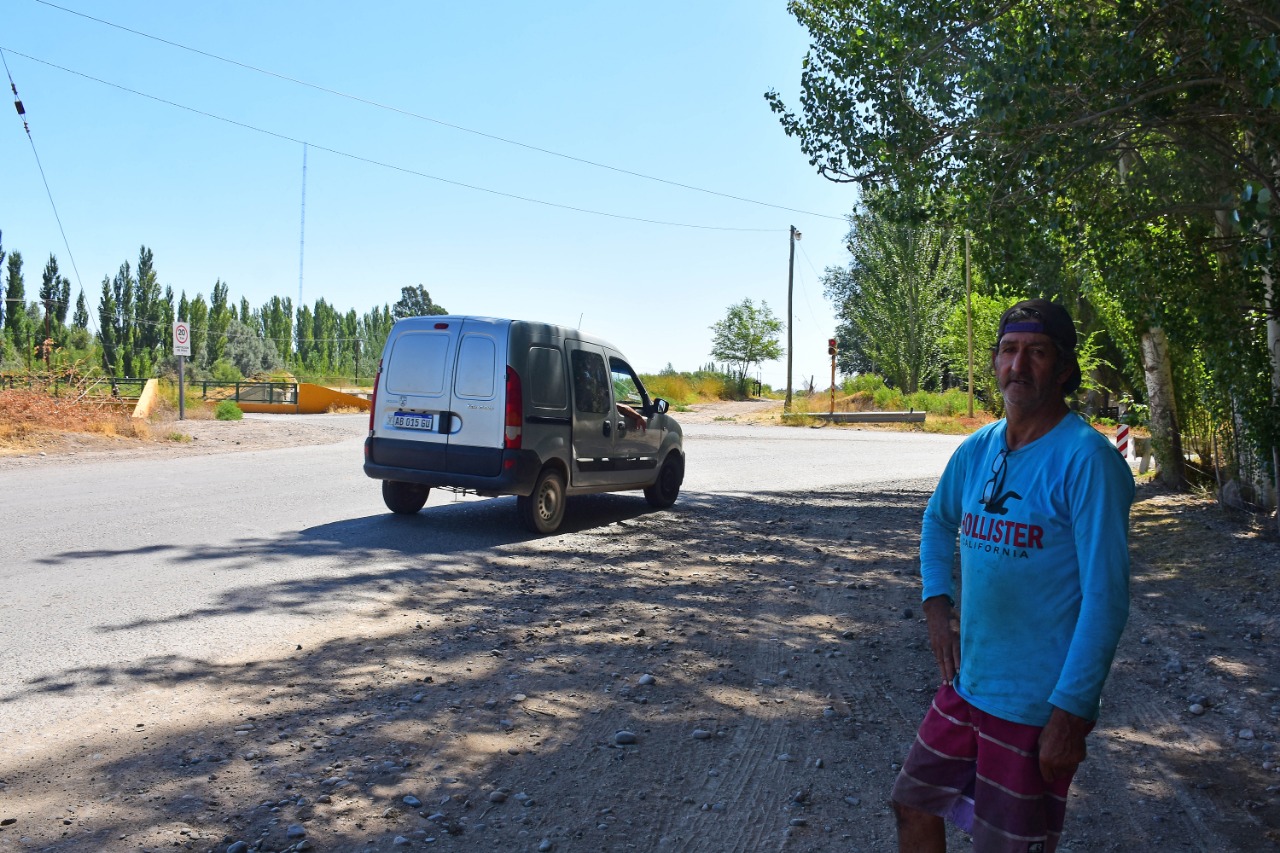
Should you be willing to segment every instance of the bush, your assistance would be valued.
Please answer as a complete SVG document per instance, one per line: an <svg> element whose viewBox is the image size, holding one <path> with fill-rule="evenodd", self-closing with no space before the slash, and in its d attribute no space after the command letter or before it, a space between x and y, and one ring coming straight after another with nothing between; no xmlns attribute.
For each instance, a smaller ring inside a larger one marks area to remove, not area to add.
<svg viewBox="0 0 1280 853"><path fill-rule="evenodd" d="M704 401L728 399L737 399L741 397L736 388L736 384L723 374L704 370L690 373L677 373L664 371L660 374L643 374L640 378L651 397L661 397L676 407Z"/></svg>
<svg viewBox="0 0 1280 853"><path fill-rule="evenodd" d="M953 388L943 392L919 392L906 396L904 403L906 408L918 411L924 411L930 414L949 417L967 414L968 404L967 392L962 390Z"/></svg>
<svg viewBox="0 0 1280 853"><path fill-rule="evenodd" d="M856 376L843 378L842 389L846 395L852 395L858 392L875 392L886 387L883 378L874 374L864 373Z"/></svg>
<svg viewBox="0 0 1280 853"><path fill-rule="evenodd" d="M243 412L233 400L223 400L217 404L215 411L215 418L219 420L239 420L243 418Z"/></svg>
<svg viewBox="0 0 1280 853"><path fill-rule="evenodd" d="M693 396L693 388L686 375L671 373L664 373L654 376L642 376L641 379L651 396L663 398L674 404L688 402Z"/></svg>
<svg viewBox="0 0 1280 853"><path fill-rule="evenodd" d="M882 386L874 390L873 396L876 409L880 411L900 411L904 409L903 400L903 395L899 390Z"/></svg>
<svg viewBox="0 0 1280 853"><path fill-rule="evenodd" d="M224 358L216 361L210 366L209 371L210 378L215 381L222 382L237 382L243 380L244 376L236 366L230 361Z"/></svg>

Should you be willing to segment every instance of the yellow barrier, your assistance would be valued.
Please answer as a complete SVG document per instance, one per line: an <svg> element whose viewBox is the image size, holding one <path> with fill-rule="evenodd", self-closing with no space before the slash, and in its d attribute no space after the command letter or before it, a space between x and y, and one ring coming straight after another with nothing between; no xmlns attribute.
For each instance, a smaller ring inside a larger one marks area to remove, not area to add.
<svg viewBox="0 0 1280 853"><path fill-rule="evenodd" d="M244 401L236 403L243 412L256 413L301 414L321 414L336 408L349 408L367 411L370 407L370 401L362 397L337 391L326 387L307 383L298 383L298 404L280 404L258 403Z"/></svg>
<svg viewBox="0 0 1280 853"><path fill-rule="evenodd" d="M144 419L149 417L159 399L158 390L158 379L152 378L147 380L140 396L132 412L132 417Z"/></svg>

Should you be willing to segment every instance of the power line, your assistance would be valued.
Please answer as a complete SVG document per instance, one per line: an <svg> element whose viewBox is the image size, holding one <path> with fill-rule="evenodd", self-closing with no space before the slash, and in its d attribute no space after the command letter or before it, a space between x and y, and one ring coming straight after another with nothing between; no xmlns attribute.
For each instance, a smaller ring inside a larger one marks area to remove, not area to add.
<svg viewBox="0 0 1280 853"><path fill-rule="evenodd" d="M84 287L72 252L44 170L27 121L25 108L20 98L4 53L4 49L0 47L0 58L6 71L15 100L15 108L23 123L24 129L32 149L48 198L76 277L77 282L83 294Z"/></svg>
<svg viewBox="0 0 1280 853"><path fill-rule="evenodd" d="M760 206L823 218L839 220L845 218L766 202L700 187L590 160L470 128L302 80L225 57L121 25L43 0L35 0L43 5L110 27L211 59L321 92L376 108L480 137L585 165L688 190Z"/></svg>
<svg viewBox="0 0 1280 853"><path fill-rule="evenodd" d="M715 231L763 233L783 230L770 228L747 228L705 225L652 219L597 210L553 202L445 178L410 168L381 161L293 137L146 93L7 48L12 54L85 79L169 106L288 142L307 145L312 148L367 164L462 188L529 203L591 215L656 225Z"/></svg>

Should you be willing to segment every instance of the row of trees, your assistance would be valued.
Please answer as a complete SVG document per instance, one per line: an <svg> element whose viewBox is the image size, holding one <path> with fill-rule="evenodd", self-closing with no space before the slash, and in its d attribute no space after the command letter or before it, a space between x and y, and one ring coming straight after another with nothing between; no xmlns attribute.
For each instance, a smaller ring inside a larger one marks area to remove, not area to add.
<svg viewBox="0 0 1280 853"><path fill-rule="evenodd" d="M149 377L177 370L172 351L173 322L185 319L191 328L191 371L196 377L233 380L287 367L295 373L312 376L371 376L392 324L400 317L446 313L421 285L401 288L401 298L393 305L377 306L360 315L353 308L343 313L324 299L295 308L292 298L275 296L254 308L245 297L234 303L227 283L217 279L207 297L199 292L189 298L184 290L176 296L172 286L160 287L152 250L142 246L135 266L124 261L114 275L103 277L94 333L83 290L68 321L71 285L52 254L45 266L38 300L27 300L22 255L17 250L6 253L0 242L0 259L5 266L5 299L0 308L0 369L12 372L48 358L59 363L78 362L113 377Z"/></svg>
<svg viewBox="0 0 1280 853"><path fill-rule="evenodd" d="M1099 0L948 4L875 0L793 0L789 8L811 35L798 105L789 106L774 92L767 96L783 125L825 177L861 185L865 203L853 222L853 265L828 279L828 291L849 306L874 300L878 284L863 263L879 239L875 230L914 229L916 269L936 269L941 287L954 287L954 247L964 232L972 235L976 291L1003 304L1028 295L1045 295L1069 305L1087 331L1101 331L1100 354L1117 368L1122 382L1150 406L1151 427L1164 479L1175 486L1184 480L1182 435L1222 435L1245 482L1263 483L1280 463L1280 334L1276 196L1280 186L1280 20L1271 1L1143 0L1118 4ZM877 312L857 308L849 320L847 350L881 366L865 325Z"/></svg>

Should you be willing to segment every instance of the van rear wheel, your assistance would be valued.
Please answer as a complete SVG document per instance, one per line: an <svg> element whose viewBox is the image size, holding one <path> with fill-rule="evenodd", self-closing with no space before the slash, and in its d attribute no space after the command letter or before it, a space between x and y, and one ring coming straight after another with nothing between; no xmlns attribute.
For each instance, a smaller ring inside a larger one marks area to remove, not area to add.
<svg viewBox="0 0 1280 853"><path fill-rule="evenodd" d="M565 507L565 483L563 475L553 468L546 468L540 474L530 496L517 496L517 508L522 524L531 532L541 534L554 533L559 527L563 519Z"/></svg>
<svg viewBox="0 0 1280 853"><path fill-rule="evenodd" d="M382 494L385 505L394 513L408 515L416 514L424 506L429 494L430 488L424 485L396 481L384 480L382 484Z"/></svg>
<svg viewBox="0 0 1280 853"><path fill-rule="evenodd" d="M676 452L670 452L666 458L655 482L644 490L645 497L651 506L658 509L664 509L673 505L678 497L684 474L684 465L683 458Z"/></svg>

